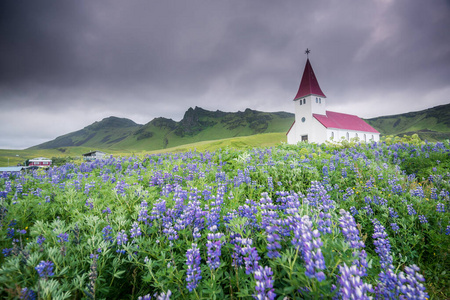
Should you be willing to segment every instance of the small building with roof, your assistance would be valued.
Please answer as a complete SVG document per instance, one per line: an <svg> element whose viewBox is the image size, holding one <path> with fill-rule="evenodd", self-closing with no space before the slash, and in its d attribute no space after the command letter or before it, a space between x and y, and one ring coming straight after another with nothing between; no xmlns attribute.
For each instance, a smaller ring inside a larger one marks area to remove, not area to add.
<svg viewBox="0 0 450 300"><path fill-rule="evenodd" d="M326 106L327 98L321 89L308 57L298 91L294 99L295 111L295 118L294 122L287 133L287 140L288 144L296 144L301 141L307 141L317 143L323 143L328 140L340 141L343 138L347 140L354 138L359 138L359 140L364 142L373 141L379 141L380 133L366 122L357 116L353 115L335 112L327 111ZM305 51L308 55L309 50Z"/></svg>
<svg viewBox="0 0 450 300"><path fill-rule="evenodd" d="M92 151L84 154L82 154L82 155L85 160L89 161L98 159L102 159L107 154L101 151Z"/></svg>
<svg viewBox="0 0 450 300"><path fill-rule="evenodd" d="M14 166L10 167L0 167L0 173L9 173L20 172L26 169L26 167L22 166Z"/></svg>
<svg viewBox="0 0 450 300"><path fill-rule="evenodd" d="M49 167L52 163L52 160L44 157L37 157L39 158L35 158L28 160L28 166Z"/></svg>

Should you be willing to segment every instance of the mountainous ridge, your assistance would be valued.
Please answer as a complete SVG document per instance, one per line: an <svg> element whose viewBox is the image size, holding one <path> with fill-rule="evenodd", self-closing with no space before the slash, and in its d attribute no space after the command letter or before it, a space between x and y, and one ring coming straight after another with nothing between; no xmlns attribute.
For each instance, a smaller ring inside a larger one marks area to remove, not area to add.
<svg viewBox="0 0 450 300"><path fill-rule="evenodd" d="M214 140L265 133L287 132L294 120L294 114L286 112L263 112L250 109L236 112L209 111L199 107L191 107L185 113L182 119L178 122L168 118L158 117L145 124L138 124L129 119L116 117L109 117L87 126L80 130L60 136L53 140L35 146L28 149L50 149L62 147L80 146L94 148L111 149L157 150L203 141ZM378 117L365 120L383 135L407 135L418 134L421 139L432 141L450 139L450 103L419 111L395 115Z"/></svg>
<svg viewBox="0 0 450 300"><path fill-rule="evenodd" d="M236 112L209 111L199 107L187 109L180 122L162 117L158 117L143 125L138 124L131 120L125 118L109 117L87 126L80 130L60 136L51 141L34 146L28 149L48 149L74 146L95 147L105 149L127 149L150 150L162 149L181 145L196 142L242 136L246 136L260 133L285 132L294 121L294 114L283 112L277 112L269 113L248 109Z"/></svg>

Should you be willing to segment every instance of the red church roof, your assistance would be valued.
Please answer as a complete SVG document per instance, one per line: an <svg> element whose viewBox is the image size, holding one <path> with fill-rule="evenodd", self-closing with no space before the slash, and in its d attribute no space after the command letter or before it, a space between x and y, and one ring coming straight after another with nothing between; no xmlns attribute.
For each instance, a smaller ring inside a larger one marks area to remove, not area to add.
<svg viewBox="0 0 450 300"><path fill-rule="evenodd" d="M358 117L354 115L345 114L336 112L326 111L326 115L313 114L314 118L316 119L323 125L327 128L332 128L349 130L370 132L379 133L379 132L363 120Z"/></svg>
<svg viewBox="0 0 450 300"><path fill-rule="evenodd" d="M307 60L303 74L298 92L294 99L295 100L312 94L326 98L324 97L326 97L322 91L318 83L318 82L311 65L309 59L307 59Z"/></svg>

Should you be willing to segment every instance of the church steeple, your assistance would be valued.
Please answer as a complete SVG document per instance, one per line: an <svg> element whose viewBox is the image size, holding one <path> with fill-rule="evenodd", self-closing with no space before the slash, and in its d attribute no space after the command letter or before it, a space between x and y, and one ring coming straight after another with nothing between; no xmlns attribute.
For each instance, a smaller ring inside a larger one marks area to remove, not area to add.
<svg viewBox="0 0 450 300"><path fill-rule="evenodd" d="M315 95L321 97L326 98L320 87L309 60L309 58L307 58L307 60L301 81L299 89L296 96L295 96L294 100L308 96L313 95ZM308 48L305 54L309 54L310 50Z"/></svg>

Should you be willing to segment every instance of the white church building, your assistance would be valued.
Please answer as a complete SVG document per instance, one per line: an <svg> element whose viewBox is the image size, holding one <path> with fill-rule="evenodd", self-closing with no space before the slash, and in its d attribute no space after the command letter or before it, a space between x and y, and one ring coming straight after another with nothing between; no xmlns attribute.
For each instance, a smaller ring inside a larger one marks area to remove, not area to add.
<svg viewBox="0 0 450 300"><path fill-rule="evenodd" d="M298 91L294 99L295 109L295 120L291 127L287 133L287 140L288 144L296 144L301 141L306 141L320 144L328 140L339 141L343 138L347 140L357 137L361 142L379 141L380 137L380 133L371 126L357 116L335 112L327 111L326 106L327 101L325 96L320 87L309 60L308 57Z"/></svg>

